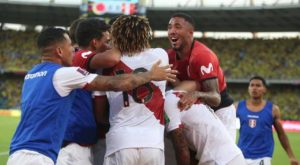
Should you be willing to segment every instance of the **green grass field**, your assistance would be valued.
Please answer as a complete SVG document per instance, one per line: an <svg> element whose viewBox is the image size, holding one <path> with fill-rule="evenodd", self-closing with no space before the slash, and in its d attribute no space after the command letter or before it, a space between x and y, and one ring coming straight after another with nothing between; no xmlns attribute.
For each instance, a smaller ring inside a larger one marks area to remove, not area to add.
<svg viewBox="0 0 300 165"><path fill-rule="evenodd" d="M0 165L5 165L8 157L9 146L11 138L12 137L19 120L19 118L13 117L8 117L0 116L0 145ZM280 142L279 142L276 134L274 134L275 144L275 149L273 158L272 163L272 165L288 165L289 161L287 156L285 152L280 145ZM288 137L289 139L294 152L295 153L298 160L300 160L300 133L288 133Z"/></svg>

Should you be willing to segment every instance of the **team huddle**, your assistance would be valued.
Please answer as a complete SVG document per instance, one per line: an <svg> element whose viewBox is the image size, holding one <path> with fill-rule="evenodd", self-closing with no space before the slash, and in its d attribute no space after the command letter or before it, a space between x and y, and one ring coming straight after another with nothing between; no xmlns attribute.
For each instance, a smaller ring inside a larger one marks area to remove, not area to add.
<svg viewBox="0 0 300 165"><path fill-rule="evenodd" d="M253 122L242 131L248 134L235 145L236 127L236 117L245 118L246 126L249 120L243 114L252 107L244 101L235 106L233 100L228 92L226 82L218 58L210 49L200 42L194 39L195 23L191 16L184 13L176 13L170 19L168 26L168 33L171 49L166 51L161 48L151 48L149 41L152 37L152 31L148 21L145 17L137 16L120 16L111 20L109 24L98 18L85 18L76 20L71 24L69 32L59 28L48 28L42 31L37 40L37 45L41 53L42 62L34 66L25 77L22 91L21 106L22 116L11 143L8 165L54 165L162 165L170 163L165 160L165 147L164 142L165 134L171 139L176 157L177 164L184 165L196 164L203 165L223 165L270 164L273 151L272 144L265 149L267 154L254 151L248 148L255 148L256 142L249 133L256 129L256 125L262 127L264 122L258 120L260 113ZM272 103L267 102L265 107L269 113L262 115L267 116L271 131L273 122L277 132L283 135L282 139L292 164L298 164L279 122L280 116L279 109L272 110ZM254 80L263 80L254 77L250 82Z"/></svg>

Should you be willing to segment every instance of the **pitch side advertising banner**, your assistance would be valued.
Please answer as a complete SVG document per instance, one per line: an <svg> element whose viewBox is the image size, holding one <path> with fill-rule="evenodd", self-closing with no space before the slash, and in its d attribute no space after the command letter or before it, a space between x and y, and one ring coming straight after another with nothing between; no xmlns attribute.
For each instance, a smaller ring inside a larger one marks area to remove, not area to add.
<svg viewBox="0 0 300 165"><path fill-rule="evenodd" d="M281 121L281 125L282 124L284 130L288 132L300 132L300 121L292 121L284 120L286 121Z"/></svg>

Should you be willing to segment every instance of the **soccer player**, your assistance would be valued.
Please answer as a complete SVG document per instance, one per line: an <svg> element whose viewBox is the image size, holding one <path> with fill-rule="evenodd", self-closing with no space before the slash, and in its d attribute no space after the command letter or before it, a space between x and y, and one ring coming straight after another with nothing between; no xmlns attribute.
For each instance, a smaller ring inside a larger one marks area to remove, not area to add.
<svg viewBox="0 0 300 165"><path fill-rule="evenodd" d="M180 72L178 76L179 81L188 80L194 80L199 82L201 87L200 90L186 93L179 102L183 105L182 108L186 108L193 104L194 100L200 99L204 103L210 106L223 123L231 135L233 139L235 139L236 133L235 108L233 104L233 100L228 93L225 78L217 57L210 49L200 42L194 39L193 35L195 28L195 23L193 19L190 15L183 13L175 13L171 18L168 24L168 36L172 49L168 49L170 64ZM172 85L176 86L176 82Z"/></svg>
<svg viewBox="0 0 300 165"><path fill-rule="evenodd" d="M200 102L192 105L188 110L179 112L181 111L178 107L178 102L180 98L184 92L197 90L199 86L197 82L191 81L184 81L172 90L171 90L166 93L166 98L164 108L169 121L166 125L166 130L171 133L171 136L173 136L173 132L179 129L184 133L179 135L186 139L184 141L180 141L179 145L182 147L188 146L192 151L196 152L196 159L200 162L197 164L204 164L213 165L217 164L236 165L245 165L245 160L242 153L235 143L232 139L225 127L220 120L215 114L213 110L208 106ZM180 154L189 154L188 149L184 149L188 152L178 152L182 148L177 148L176 149L177 145L175 145L175 150L177 154L178 164L185 164L190 165L189 160L181 161L180 158L185 156Z"/></svg>
<svg viewBox="0 0 300 165"><path fill-rule="evenodd" d="M282 146L285 150L290 160L290 165L299 165L299 163L296 159L293 152L281 123L280 122L281 118L280 111L279 107L270 101L264 99L264 95L267 91L267 87L266 82L264 78L260 76L255 76L250 78L248 90L250 97L248 100L242 100L236 104L237 108L237 116L240 120L240 134L238 142L238 146L242 151L246 160L248 165L270 165L272 156L273 155L274 145L272 126L274 126Z"/></svg>
<svg viewBox="0 0 300 165"><path fill-rule="evenodd" d="M22 113L20 122L12 139L10 147L10 154L7 165L20 164L24 165L41 164L55 164L58 152L62 144L64 134L67 124L69 114L74 98L75 93L74 89L81 88L88 90L101 90L99 91L111 90L116 91L133 89L152 80L172 80L175 76L173 75L174 71L167 69L171 66L158 67L159 62L155 64L149 72L132 74L125 74L113 77L105 76L99 76L92 74L78 67L63 67L72 65L73 49L70 38L65 30L58 28L48 28L39 35L37 40L37 44L42 56L42 62L34 66L25 76L22 90L21 109Z"/></svg>
<svg viewBox="0 0 300 165"><path fill-rule="evenodd" d="M124 92L107 92L110 107L109 111L110 113L109 117L110 127L109 131L106 135L106 142L107 148L104 163L106 165L114 165L118 164L131 165L139 165L143 164L160 165L164 165L164 122L163 109L166 81L150 82L131 90ZM147 19L142 17L141 16L119 16L112 25L111 31L112 37L112 43L117 49L121 51L121 61L106 73L110 75L121 75L125 73L134 73L147 71L159 58L166 66L168 63L168 55L162 48L150 48L149 39L152 37L151 28Z"/></svg>
<svg viewBox="0 0 300 165"><path fill-rule="evenodd" d="M92 94L91 91L80 89L76 89L76 94L74 103L73 103L66 131L62 148L59 153L57 164L60 165L65 165L70 164L74 165L78 164L79 165L83 164L88 165L93 163L93 159L102 164L105 152L105 148L101 148L104 150L102 155L93 156L91 150L91 149L96 143L98 139L97 124L95 120L94 111L93 111L97 106L93 106ZM91 73L95 73L95 69L106 67L111 67L119 61L120 53L116 51L105 51L111 48L108 44L109 38L109 27L102 19L96 18L88 18L86 19L78 19L73 22L70 28L70 38L73 38L72 43L77 45L77 50L73 58L73 65L85 69ZM98 101L93 102L98 104ZM98 60L96 62L93 58ZM102 161L98 160L102 158Z"/></svg>
<svg viewBox="0 0 300 165"><path fill-rule="evenodd" d="M195 28L195 24L194 20L190 15L183 13L174 13L170 19L168 25L168 36L172 49L168 49L169 61L179 72L178 79L179 80L172 84L174 88L180 81L189 80L194 80L200 83L200 90L184 93L179 102L180 108L182 109L186 109L192 105L196 100L200 99L202 103L209 105L215 112L227 129L234 140L236 136L236 127L235 108L233 104L233 100L226 90L227 85L217 57L210 49L200 42L194 39L193 35ZM178 149L182 147L182 143L183 139L179 139L181 133L179 129L173 132L173 138L177 137L176 139L172 139L175 150L179 151ZM188 154L180 154L180 158L176 158L185 161L188 157L184 158ZM167 147L165 152L169 153L169 147Z"/></svg>

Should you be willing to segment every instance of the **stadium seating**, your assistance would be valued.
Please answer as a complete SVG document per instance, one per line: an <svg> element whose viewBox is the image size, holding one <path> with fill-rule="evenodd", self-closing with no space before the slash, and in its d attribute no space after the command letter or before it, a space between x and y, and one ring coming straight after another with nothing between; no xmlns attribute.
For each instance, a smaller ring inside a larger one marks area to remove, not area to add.
<svg viewBox="0 0 300 165"><path fill-rule="evenodd" d="M25 71L29 69L30 67L39 62L39 58L37 49L36 48L36 40L38 33L33 31L25 31L27 32L19 31L6 30L4 31L0 31L0 61L1 59L0 67L0 71L4 72L5 71Z"/></svg>
<svg viewBox="0 0 300 165"><path fill-rule="evenodd" d="M220 60L221 65L227 78L248 78L254 75L262 75L266 78L271 79L299 79L300 69L300 39L277 39L273 40L253 39L198 39L204 43L215 52L218 56ZM168 40L165 38L157 38L152 41L152 47L159 47L168 48L169 46Z"/></svg>
<svg viewBox="0 0 300 165"><path fill-rule="evenodd" d="M23 81L21 78L5 78L5 79L1 77L0 82L0 109L8 109L19 108L20 106L20 100L21 92Z"/></svg>

